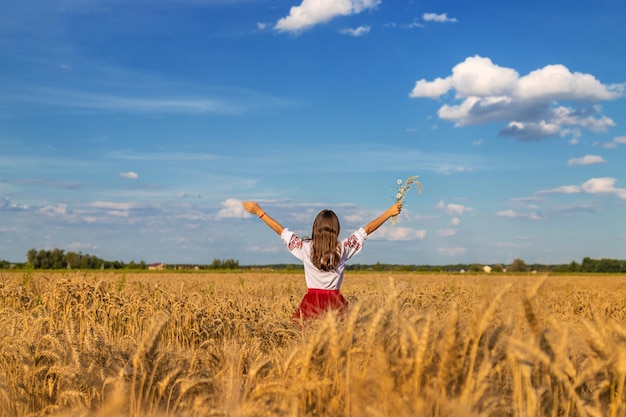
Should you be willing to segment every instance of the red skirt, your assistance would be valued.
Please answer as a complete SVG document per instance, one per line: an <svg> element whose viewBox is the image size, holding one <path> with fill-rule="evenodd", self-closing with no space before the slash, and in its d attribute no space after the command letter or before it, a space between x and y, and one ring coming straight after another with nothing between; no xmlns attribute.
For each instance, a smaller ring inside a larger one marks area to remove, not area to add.
<svg viewBox="0 0 626 417"><path fill-rule="evenodd" d="M326 290L309 288L302 300L298 308L292 317L293 320L310 320L320 318L326 313L331 310L336 311L338 316L342 316L346 314L348 310L348 301L340 294L339 290Z"/></svg>

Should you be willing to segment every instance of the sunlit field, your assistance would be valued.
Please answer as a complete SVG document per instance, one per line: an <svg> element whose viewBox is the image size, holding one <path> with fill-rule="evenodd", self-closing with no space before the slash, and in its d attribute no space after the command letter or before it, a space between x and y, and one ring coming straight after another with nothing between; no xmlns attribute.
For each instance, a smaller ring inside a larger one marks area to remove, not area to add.
<svg viewBox="0 0 626 417"><path fill-rule="evenodd" d="M10 416L284 416L626 416L626 276L453 275L347 272L342 291L350 303L350 314L340 321L332 315L304 326L289 319L306 290L302 273L250 272L206 273L67 272L4 272L0 273L0 416Z"/></svg>

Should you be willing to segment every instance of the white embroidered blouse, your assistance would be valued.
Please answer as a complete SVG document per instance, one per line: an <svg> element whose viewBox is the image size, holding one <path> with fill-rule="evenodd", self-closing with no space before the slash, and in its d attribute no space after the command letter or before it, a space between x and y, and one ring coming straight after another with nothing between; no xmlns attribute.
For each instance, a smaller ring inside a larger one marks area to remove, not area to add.
<svg viewBox="0 0 626 417"><path fill-rule="evenodd" d="M303 262L306 284L308 288L331 290L339 290L342 284L345 266L345 264L351 257L360 252L364 242L367 238L367 234L362 226L350 236L340 242L342 254L338 266L334 271L322 271L315 267L311 261L310 256L312 244L312 240L302 240L293 232L286 228L284 228L281 234L281 238L291 253Z"/></svg>

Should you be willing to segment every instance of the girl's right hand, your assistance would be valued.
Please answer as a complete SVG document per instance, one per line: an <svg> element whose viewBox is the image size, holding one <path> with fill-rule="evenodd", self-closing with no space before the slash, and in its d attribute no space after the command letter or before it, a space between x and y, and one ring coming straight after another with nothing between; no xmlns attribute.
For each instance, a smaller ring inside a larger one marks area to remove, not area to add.
<svg viewBox="0 0 626 417"><path fill-rule="evenodd" d="M396 216L401 213L402 207L402 202L398 202L389 207L388 211L389 211L390 216Z"/></svg>

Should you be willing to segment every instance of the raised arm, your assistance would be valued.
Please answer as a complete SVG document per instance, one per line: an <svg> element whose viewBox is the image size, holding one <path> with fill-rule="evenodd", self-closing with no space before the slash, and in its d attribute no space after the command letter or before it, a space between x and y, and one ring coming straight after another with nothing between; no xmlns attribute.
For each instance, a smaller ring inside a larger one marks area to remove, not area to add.
<svg viewBox="0 0 626 417"><path fill-rule="evenodd" d="M392 204L384 213L383 213L378 217L370 222L365 226L365 230L368 235L372 233L376 230L390 218L390 217L398 215L401 211L402 207L402 202Z"/></svg>
<svg viewBox="0 0 626 417"><path fill-rule="evenodd" d="M258 216L264 223L278 234L280 235L284 229L282 225L277 221L270 216L255 202L245 201L243 204L244 209L249 212Z"/></svg>

